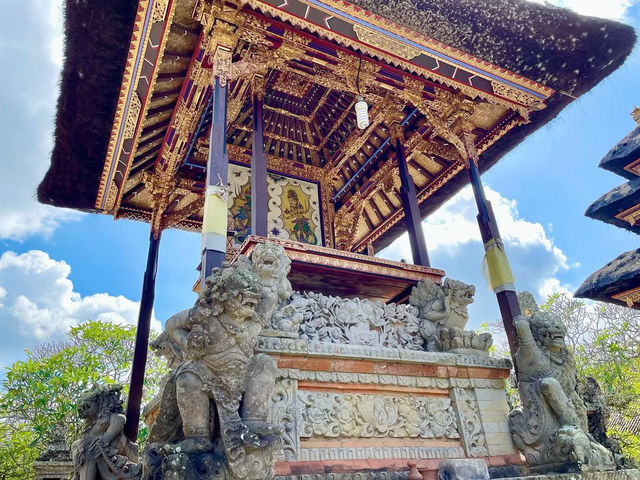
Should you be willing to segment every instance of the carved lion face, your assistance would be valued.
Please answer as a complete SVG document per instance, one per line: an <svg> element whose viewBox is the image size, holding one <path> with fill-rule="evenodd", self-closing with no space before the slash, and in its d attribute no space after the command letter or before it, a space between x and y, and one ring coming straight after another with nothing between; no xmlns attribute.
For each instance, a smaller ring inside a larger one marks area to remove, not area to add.
<svg viewBox="0 0 640 480"><path fill-rule="evenodd" d="M547 312L535 312L529 319L532 332L537 344L551 352L558 352L566 349L565 337L567 332L565 326L558 317Z"/></svg>
<svg viewBox="0 0 640 480"><path fill-rule="evenodd" d="M460 281L447 278L445 281L445 287L451 296L452 301L458 304L459 306L464 307L474 302L475 286L466 284Z"/></svg>
<svg viewBox="0 0 640 480"><path fill-rule="evenodd" d="M252 256L252 261L255 271L262 281L273 279L278 279L286 277L290 270L291 261L286 255L283 247L269 242L268 243L258 244L255 249Z"/></svg>

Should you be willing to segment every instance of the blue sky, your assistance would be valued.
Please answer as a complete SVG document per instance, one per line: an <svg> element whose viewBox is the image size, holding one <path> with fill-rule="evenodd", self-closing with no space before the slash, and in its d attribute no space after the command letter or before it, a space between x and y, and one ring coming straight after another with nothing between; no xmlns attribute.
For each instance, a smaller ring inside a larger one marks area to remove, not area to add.
<svg viewBox="0 0 640 480"><path fill-rule="evenodd" d="M7 0L0 21L0 58L5 69L0 78L0 137L3 147L0 153L0 323L3 333L0 339L0 368L24 357L24 349L45 341L61 339L70 325L90 318L135 323L147 249L148 225L37 205L34 191L48 166L62 53L59 0ZM623 67L589 93L565 109L560 116L506 156L483 178L496 212L519 289L531 290L540 300L553 291L574 291L586 277L622 252L638 247L637 237L625 231L584 217L583 212L593 200L625 180L596 167L600 158L635 126L629 111L640 102L640 54L637 50ZM476 301L471 307L471 327L500 318L495 298L486 286L480 268L483 253L475 219L475 208L469 190L464 190L425 221L425 232L433 266L445 269L450 276L477 285ZM160 253L154 324L157 329L169 315L192 305L195 298L191 290L199 257L200 240L197 234L170 230L163 235ZM587 14L622 19L640 29L640 0L567 0L553 2ZM407 239L402 237L379 255L392 259L411 258Z"/></svg>

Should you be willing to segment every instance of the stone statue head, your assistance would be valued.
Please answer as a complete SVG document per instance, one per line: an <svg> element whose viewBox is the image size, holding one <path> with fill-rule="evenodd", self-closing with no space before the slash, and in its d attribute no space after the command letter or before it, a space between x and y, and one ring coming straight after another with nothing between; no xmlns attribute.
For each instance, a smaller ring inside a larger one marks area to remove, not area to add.
<svg viewBox="0 0 640 480"><path fill-rule="evenodd" d="M109 415L113 413L123 413L123 402L120 393L124 386L117 384L111 385L95 385L90 389L84 392L81 396L77 405L78 415L85 420L91 420L103 416Z"/></svg>
<svg viewBox="0 0 640 480"><path fill-rule="evenodd" d="M467 284L463 282L449 278L445 278L444 285L446 295L450 297L452 308L460 315L467 319L469 317L467 309L467 306L474 302L475 286Z"/></svg>
<svg viewBox="0 0 640 480"><path fill-rule="evenodd" d="M529 319L530 327L534 338L539 347L552 353L558 353L566 350L567 346L565 342L565 338L567 331L565 326L558 316L547 312L539 311L533 313Z"/></svg>
<svg viewBox="0 0 640 480"><path fill-rule="evenodd" d="M286 255L283 246L270 242L256 244L251 258L255 271L263 284L268 285L274 284L284 278L286 278L290 271L291 261Z"/></svg>
<svg viewBox="0 0 640 480"><path fill-rule="evenodd" d="M236 322L242 322L252 318L261 295L262 287L259 278L246 262L237 262L232 265L214 269L209 277L207 277L199 295L197 306L204 307L214 315L220 315L225 313Z"/></svg>
<svg viewBox="0 0 640 480"><path fill-rule="evenodd" d="M537 345L551 356L555 356L567 350L565 339L567 332L566 327L560 318L552 313L540 310L532 294L528 292L524 291L517 294L519 304L522 314L528 319L532 333Z"/></svg>

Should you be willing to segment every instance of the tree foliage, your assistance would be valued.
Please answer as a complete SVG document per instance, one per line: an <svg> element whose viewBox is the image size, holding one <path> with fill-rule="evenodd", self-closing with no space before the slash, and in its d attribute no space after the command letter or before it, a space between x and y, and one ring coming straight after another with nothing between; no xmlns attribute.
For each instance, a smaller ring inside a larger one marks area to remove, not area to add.
<svg viewBox="0 0 640 480"><path fill-rule="evenodd" d="M23 479L33 477L32 464L36 456L44 450L50 441L53 427L58 424L63 424L67 427L69 443L78 438L82 427L77 415L76 404L80 394L95 383L122 383L127 393L135 340L135 327L99 321L89 321L71 328L66 342L46 343L26 352L27 360L16 362L6 370L0 396L0 479ZM149 354L145 379L145 401L150 400L157 391L159 381L166 371L163 361ZM146 429L141 427L140 440L144 440Z"/></svg>

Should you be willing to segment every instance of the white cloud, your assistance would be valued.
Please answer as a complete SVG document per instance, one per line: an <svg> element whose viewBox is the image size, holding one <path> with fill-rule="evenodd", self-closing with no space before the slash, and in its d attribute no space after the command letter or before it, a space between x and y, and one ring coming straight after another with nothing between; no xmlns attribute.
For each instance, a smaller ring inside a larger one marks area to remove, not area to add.
<svg viewBox="0 0 640 480"><path fill-rule="evenodd" d="M585 15L619 20L623 18L628 8L637 2L637 0L553 0L549 1L541 0L532 0L538 3L550 3L557 6L571 9L578 13Z"/></svg>
<svg viewBox="0 0 640 480"><path fill-rule="evenodd" d="M74 290L73 282L69 278L72 269L67 263L50 258L44 251L33 250L22 254L7 251L0 258L0 322L5 328L0 345L0 352L11 342L15 342L15 335L21 337L19 345L61 339L72 325L88 320L100 320L125 324L136 324L139 308L139 304L123 296L113 296L106 293L100 293L84 296ZM157 332L161 330L160 323L153 317L152 326Z"/></svg>
<svg viewBox="0 0 640 480"><path fill-rule="evenodd" d="M480 266L483 255L483 248L476 218L477 210L471 188L466 187L422 222L432 266L445 269L448 275L478 286L475 304L477 324L487 320L493 320L497 314L497 304L482 275ZM570 293L570 286L563 284L557 277L558 273L572 268L565 254L548 235L544 226L521 217L515 200L506 198L485 185L486 196L492 205L519 290L528 290L535 294L539 301L545 301L548 295L555 292ZM393 259L412 259L408 237L404 235L380 253L381 257Z"/></svg>
<svg viewBox="0 0 640 480"><path fill-rule="evenodd" d="M35 190L49 165L56 100L58 94L59 72L62 62L62 37L61 0L33 0L29 2L11 2L3 6L3 14L0 18L0 62L4 65L9 65L10 74L0 76L0 108L3 124L0 130L0 142L3 146L0 156L0 239L22 240L32 235L49 235L63 222L78 219L82 214L39 204L35 198Z"/></svg>

